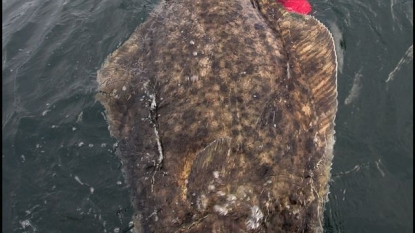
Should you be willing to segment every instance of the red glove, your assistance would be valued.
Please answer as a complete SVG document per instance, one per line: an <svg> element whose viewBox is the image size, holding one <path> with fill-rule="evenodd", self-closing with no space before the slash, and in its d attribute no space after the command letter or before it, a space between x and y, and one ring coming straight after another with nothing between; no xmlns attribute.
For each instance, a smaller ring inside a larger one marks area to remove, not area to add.
<svg viewBox="0 0 415 233"><path fill-rule="evenodd" d="M295 12L301 14L308 14L311 10L311 6L307 0L276 0L280 3L285 6L286 10L291 12Z"/></svg>

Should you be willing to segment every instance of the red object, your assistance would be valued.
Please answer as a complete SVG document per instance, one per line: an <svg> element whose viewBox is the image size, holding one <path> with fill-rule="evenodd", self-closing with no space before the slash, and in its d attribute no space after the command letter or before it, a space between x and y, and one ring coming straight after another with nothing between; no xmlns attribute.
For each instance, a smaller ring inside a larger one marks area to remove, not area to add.
<svg viewBox="0 0 415 233"><path fill-rule="evenodd" d="M285 7L287 11L294 12L301 14L308 14L311 10L311 6L307 0L276 0L280 3Z"/></svg>

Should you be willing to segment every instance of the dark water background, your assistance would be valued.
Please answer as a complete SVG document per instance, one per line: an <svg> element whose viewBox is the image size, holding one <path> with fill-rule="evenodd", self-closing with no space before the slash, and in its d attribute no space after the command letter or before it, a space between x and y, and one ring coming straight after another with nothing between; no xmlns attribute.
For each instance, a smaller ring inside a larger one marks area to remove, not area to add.
<svg viewBox="0 0 415 233"><path fill-rule="evenodd" d="M2 75L3 105L2 125L3 135L2 170L2 232L77 233L106 232L121 232L128 227L132 213L128 194L121 171L121 165L114 152L115 140L110 137L103 115L104 108L94 100L94 93L97 87L96 72L107 55L124 42L138 25L143 22L154 5L156 1L125 0L3 0L2 35ZM412 51L413 38L413 0L314 0L312 14L329 27L339 43L339 62L344 66L338 76L339 109L336 121L336 140L332 173L331 191L325 213L325 232L348 233L370 232L389 233L404 233L413 231L413 59Z"/></svg>

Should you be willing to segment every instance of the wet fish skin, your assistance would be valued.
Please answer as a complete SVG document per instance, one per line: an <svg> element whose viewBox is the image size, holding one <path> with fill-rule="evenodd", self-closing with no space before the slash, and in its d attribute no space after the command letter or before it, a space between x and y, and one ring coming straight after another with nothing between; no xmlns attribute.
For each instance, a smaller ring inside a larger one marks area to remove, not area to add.
<svg viewBox="0 0 415 233"><path fill-rule="evenodd" d="M322 232L323 206L327 196L332 156L335 114L337 109L336 58L333 40L327 28L312 17L287 12L274 1L263 0L205 1L174 0L161 3L144 24L139 26L127 41L106 59L97 76L99 86L97 98L105 107L111 135L119 141L119 156L122 161L127 183L130 187L133 206L137 212L134 221L136 232Z"/></svg>

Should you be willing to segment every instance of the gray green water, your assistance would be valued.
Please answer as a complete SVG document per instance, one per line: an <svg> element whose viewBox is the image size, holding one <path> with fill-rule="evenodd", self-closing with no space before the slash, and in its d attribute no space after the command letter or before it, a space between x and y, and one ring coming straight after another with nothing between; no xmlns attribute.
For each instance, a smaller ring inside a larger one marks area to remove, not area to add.
<svg viewBox="0 0 415 233"><path fill-rule="evenodd" d="M3 0L2 42L2 88L3 92L2 123L3 146L2 157L2 204L3 220L2 232L77 233L104 232L121 232L128 227L132 211L120 164L114 152L115 140L110 137L103 115L103 107L93 99L97 87L96 72L107 55L124 42L138 25L144 21L154 4L154 0ZM408 0L311 0L314 15L330 28L338 43L341 71L338 76L339 109L336 121L336 140L332 173L331 191L325 213L325 231L340 233L376 232L383 233L404 233L413 231L413 55L413 0Z"/></svg>

